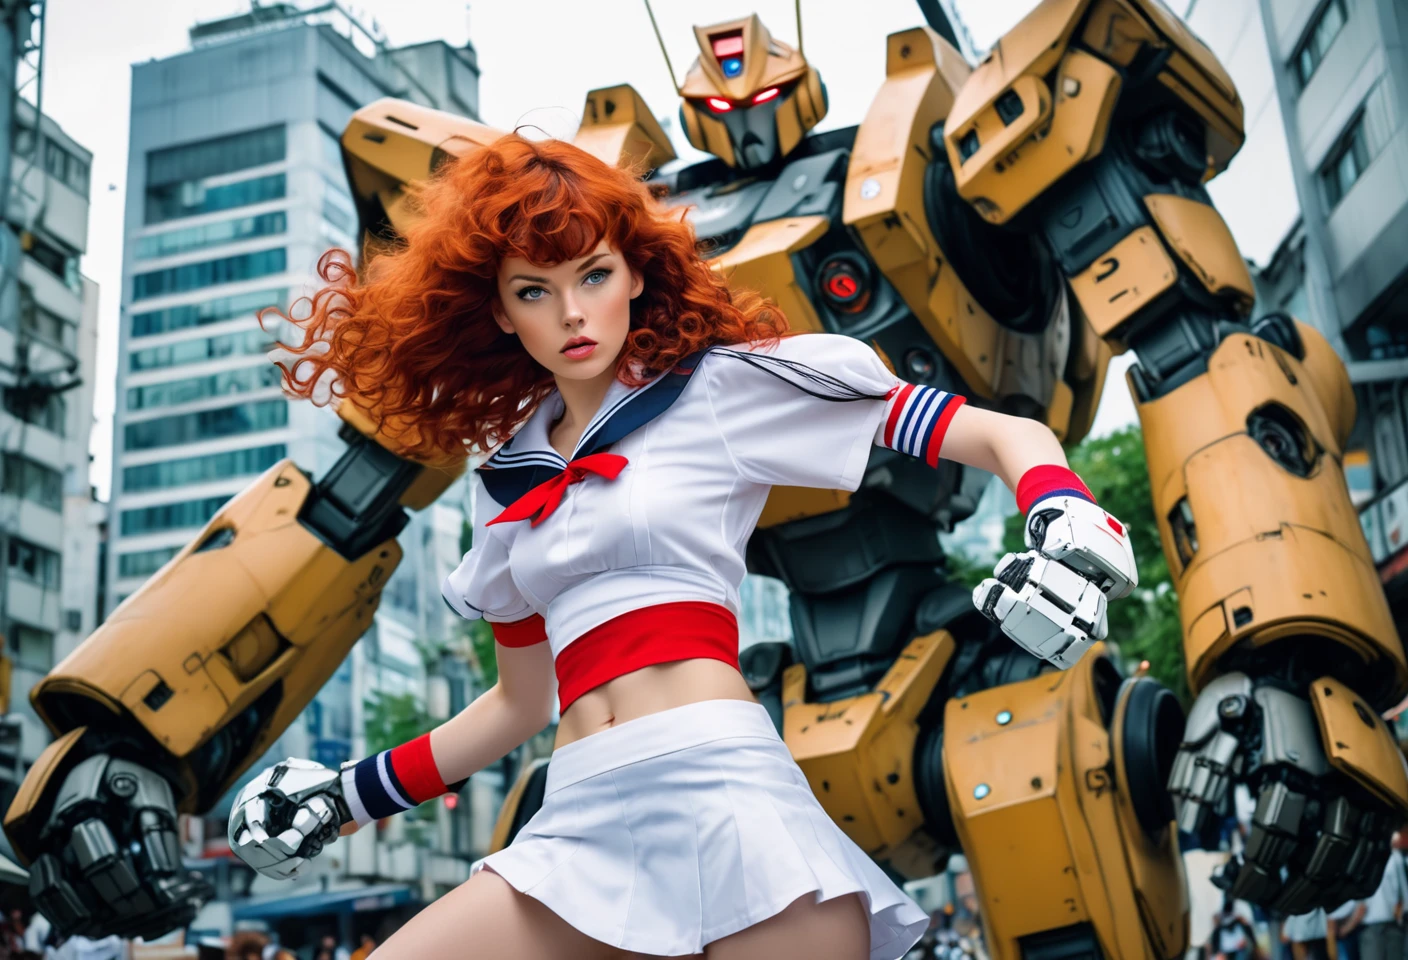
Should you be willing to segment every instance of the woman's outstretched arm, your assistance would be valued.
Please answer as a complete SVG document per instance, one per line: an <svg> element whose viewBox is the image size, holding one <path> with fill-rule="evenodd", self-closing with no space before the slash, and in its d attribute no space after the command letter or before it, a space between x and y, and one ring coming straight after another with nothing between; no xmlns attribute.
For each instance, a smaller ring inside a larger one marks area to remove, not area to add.
<svg viewBox="0 0 1408 960"><path fill-rule="evenodd" d="M417 741L396 749L410 752L410 763L432 761L425 774L438 776L440 785L457 783L496 761L546 727L551 720L556 686L552 653L548 642L539 642L525 647L495 644L499 673L498 682L459 713L428 733L428 756L424 755L427 744ZM381 811L370 796L358 800L373 818ZM341 836L355 832L364 820L360 816L341 827ZM419 794L433 792L434 785L421 789L402 783L420 800ZM367 781L353 777L353 785L366 785ZM374 757L362 763L375 764L379 758ZM373 790L379 785L379 778L371 781ZM395 769L405 769L404 758Z"/></svg>
<svg viewBox="0 0 1408 960"><path fill-rule="evenodd" d="M955 412L943 437L941 454L944 458L993 473L1015 492L1022 477L1033 467L1047 465L1069 468L1061 443L1049 428L1036 420L976 408L965 404Z"/></svg>

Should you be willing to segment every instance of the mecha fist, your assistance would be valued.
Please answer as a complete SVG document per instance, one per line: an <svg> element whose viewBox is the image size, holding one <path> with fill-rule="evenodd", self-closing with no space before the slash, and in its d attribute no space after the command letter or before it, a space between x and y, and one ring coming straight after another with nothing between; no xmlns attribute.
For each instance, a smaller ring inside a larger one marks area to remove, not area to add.
<svg viewBox="0 0 1408 960"><path fill-rule="evenodd" d="M353 819L343 796L340 773L312 761L290 758L265 770L243 788L235 800L228 824L229 843L234 853L257 872L275 879L290 879L298 876L303 865L321 852L323 846L337 838L341 826Z"/></svg>
<svg viewBox="0 0 1408 960"><path fill-rule="evenodd" d="M1031 653L1065 670L1077 663L1092 644L1108 636L1106 601L1127 596L1138 583L1132 548L1124 525L1096 505L1078 497L1056 496L1035 503L1027 518L1024 538L1029 551L1004 556L995 567L995 578L987 578L974 590L974 603L985 615L1000 625L1004 633Z"/></svg>

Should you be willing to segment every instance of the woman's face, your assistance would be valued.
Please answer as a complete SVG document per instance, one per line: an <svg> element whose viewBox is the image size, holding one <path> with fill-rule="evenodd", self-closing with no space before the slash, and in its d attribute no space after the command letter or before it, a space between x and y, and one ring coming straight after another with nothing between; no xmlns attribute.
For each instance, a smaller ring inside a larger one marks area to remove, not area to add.
<svg viewBox="0 0 1408 960"><path fill-rule="evenodd" d="M500 265L498 276L499 302L494 305L494 317L503 331L518 336L529 355L559 379L586 380L612 375L629 331L631 302L643 290L643 278L631 271L619 251L603 240L587 256L547 267L511 256Z"/></svg>

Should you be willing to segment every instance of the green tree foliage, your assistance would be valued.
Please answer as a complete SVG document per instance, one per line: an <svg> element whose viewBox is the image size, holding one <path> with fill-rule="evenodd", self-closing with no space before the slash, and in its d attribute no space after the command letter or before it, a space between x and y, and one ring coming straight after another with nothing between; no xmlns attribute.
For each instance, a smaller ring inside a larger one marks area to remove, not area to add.
<svg viewBox="0 0 1408 960"><path fill-rule="evenodd" d="M1137 426L1131 426L1105 437L1088 439L1068 452L1070 466L1085 482L1101 506L1127 526L1135 554L1140 585L1132 596L1111 603L1108 608L1109 640L1117 643L1124 658L1133 663L1148 659L1151 675L1170 688L1187 705L1189 698L1184 668L1178 605L1156 525L1142 435ZM1015 553L1025 549L1023 538L1024 516L1012 515L1007 521L1004 549Z"/></svg>

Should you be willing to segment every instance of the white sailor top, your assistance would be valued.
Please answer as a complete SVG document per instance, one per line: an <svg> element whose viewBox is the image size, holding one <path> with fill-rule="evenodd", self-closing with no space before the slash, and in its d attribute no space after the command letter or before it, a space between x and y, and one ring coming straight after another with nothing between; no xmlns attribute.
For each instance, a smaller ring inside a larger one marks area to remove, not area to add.
<svg viewBox="0 0 1408 960"><path fill-rule="evenodd" d="M736 620L746 545L774 484L855 491L863 478L872 444L879 443L936 463L944 431L963 397L901 382L867 343L845 336L806 333L769 344L711 348L640 388L614 382L568 462L550 446L547 432L564 408L558 393L545 399L516 434L475 472L473 547L441 587L446 600L461 616L493 622L501 642L519 646L547 636L557 667L563 709L586 689L645 664L701 656L730 657L681 640L680 617L646 621L656 633L663 625L669 635L636 641L634 652L598 644L589 666L564 652L647 608L721 615L732 625L732 663L737 664ZM547 484L551 503L528 520L502 516L515 503L541 502ZM503 625L528 625L527 631L498 628ZM592 457L604 451L625 461Z"/></svg>

